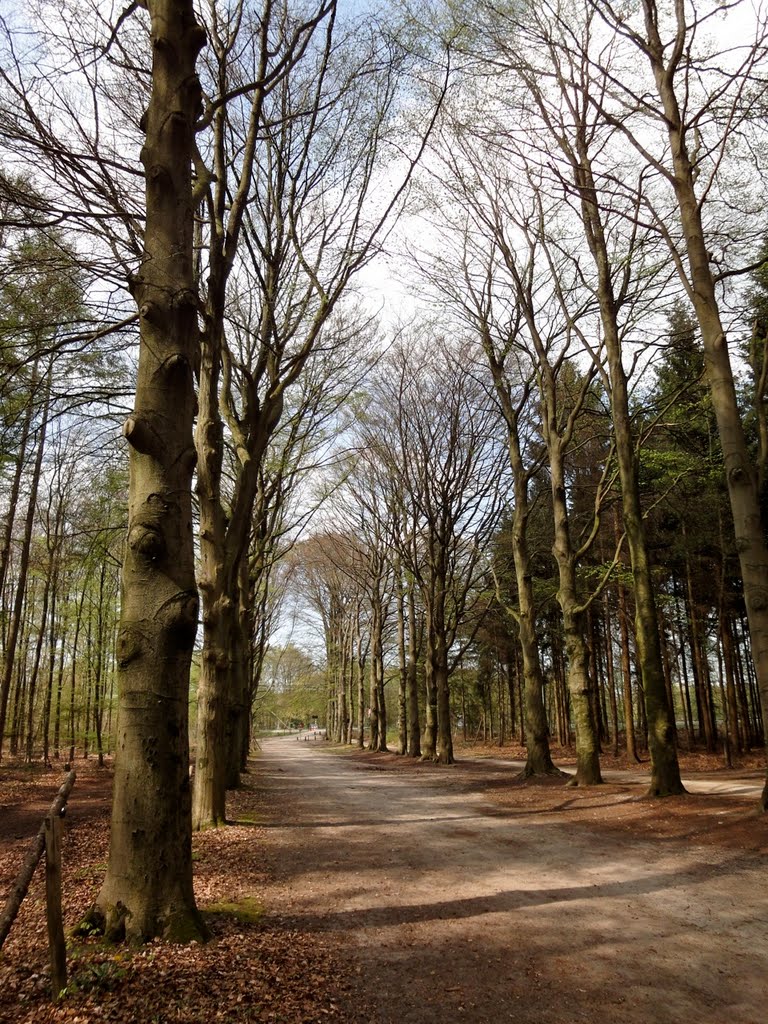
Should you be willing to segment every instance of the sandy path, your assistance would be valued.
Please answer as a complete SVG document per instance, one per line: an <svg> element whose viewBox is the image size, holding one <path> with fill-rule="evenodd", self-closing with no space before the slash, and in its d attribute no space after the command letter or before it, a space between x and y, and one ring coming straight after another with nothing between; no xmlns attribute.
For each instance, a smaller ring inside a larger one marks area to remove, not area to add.
<svg viewBox="0 0 768 1024"><path fill-rule="evenodd" d="M268 900L289 927L330 931L351 946L372 1011L360 1017L372 1024L454 1021L565 1024L584 1021L629 1024L762 1024L768 1017L768 892L764 857L676 840L645 841L615 833L600 834L588 826L565 827L537 813L508 815L478 796L454 791L425 777L372 771L289 738L266 740L258 771L276 815L268 827L268 844L277 855L278 885Z"/></svg>

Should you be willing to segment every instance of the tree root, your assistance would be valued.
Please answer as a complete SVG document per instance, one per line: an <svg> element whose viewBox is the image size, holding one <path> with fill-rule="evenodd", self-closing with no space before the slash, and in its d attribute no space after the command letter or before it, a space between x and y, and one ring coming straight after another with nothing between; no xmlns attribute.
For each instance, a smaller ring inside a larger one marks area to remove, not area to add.
<svg viewBox="0 0 768 1024"><path fill-rule="evenodd" d="M557 777L564 779L570 779L572 775L552 765L539 769L535 769L527 764L515 777L515 781L525 781L538 778Z"/></svg>

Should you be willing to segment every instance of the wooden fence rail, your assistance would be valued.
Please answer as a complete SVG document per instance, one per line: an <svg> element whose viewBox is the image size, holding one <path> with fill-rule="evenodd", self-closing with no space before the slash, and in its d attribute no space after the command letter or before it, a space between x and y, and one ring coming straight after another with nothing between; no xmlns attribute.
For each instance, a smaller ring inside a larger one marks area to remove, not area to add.
<svg viewBox="0 0 768 1024"><path fill-rule="evenodd" d="M51 969L51 983L52 997L55 1001L66 984L66 952L61 909L61 862L60 853L61 819L76 777L75 772L69 771L42 823L19 873L0 917L0 949L5 941L28 889L37 866L43 854L46 853L46 901Z"/></svg>

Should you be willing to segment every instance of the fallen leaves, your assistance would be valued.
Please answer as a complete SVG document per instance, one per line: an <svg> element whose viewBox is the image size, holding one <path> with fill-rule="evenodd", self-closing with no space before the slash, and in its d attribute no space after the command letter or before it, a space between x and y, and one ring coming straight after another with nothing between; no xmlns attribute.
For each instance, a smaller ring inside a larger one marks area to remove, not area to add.
<svg viewBox="0 0 768 1024"><path fill-rule="evenodd" d="M261 893L272 866L259 839L264 834L253 823L257 794L251 789L233 793L229 814L241 823L194 836L196 899L213 936L208 943L177 946L157 941L141 948L111 947L99 939L68 940L69 983L60 1003L50 1004L43 871L38 871L0 956L0 1021L18 1024L96 1024L137 1020L152 1024L208 1024L212 1021L287 1024L353 1020L342 1008L350 969L323 937L286 928L263 911ZM96 895L106 867L111 773L90 762L79 762L78 777L65 822L63 850L63 905L67 933L80 921ZM44 769L5 770L0 790L0 900L4 899L29 842L55 792L60 772Z"/></svg>

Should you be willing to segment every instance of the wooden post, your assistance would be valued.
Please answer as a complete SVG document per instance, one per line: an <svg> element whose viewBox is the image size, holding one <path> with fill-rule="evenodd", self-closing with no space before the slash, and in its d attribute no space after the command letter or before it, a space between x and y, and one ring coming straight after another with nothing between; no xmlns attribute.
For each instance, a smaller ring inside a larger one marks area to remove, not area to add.
<svg viewBox="0 0 768 1024"><path fill-rule="evenodd" d="M68 798L75 781L75 771L69 771L40 827L0 916L0 949L7 937L43 852L46 854L46 900L51 969L51 985L53 1002L57 1001L61 992L66 986L66 949L63 928L61 904L61 818Z"/></svg>
<svg viewBox="0 0 768 1024"><path fill-rule="evenodd" d="M0 915L0 949L3 944L15 919L22 901L26 894L36 867L45 848L45 819L44 819L12 888L5 905ZM70 771L66 777L55 798L47 815L59 817L67 801L76 777L74 771Z"/></svg>
<svg viewBox="0 0 768 1024"><path fill-rule="evenodd" d="M61 812L48 814L44 820L46 861L46 906L51 972L51 988L52 998L55 1003L67 983L66 960L66 949L62 918L61 897Z"/></svg>

